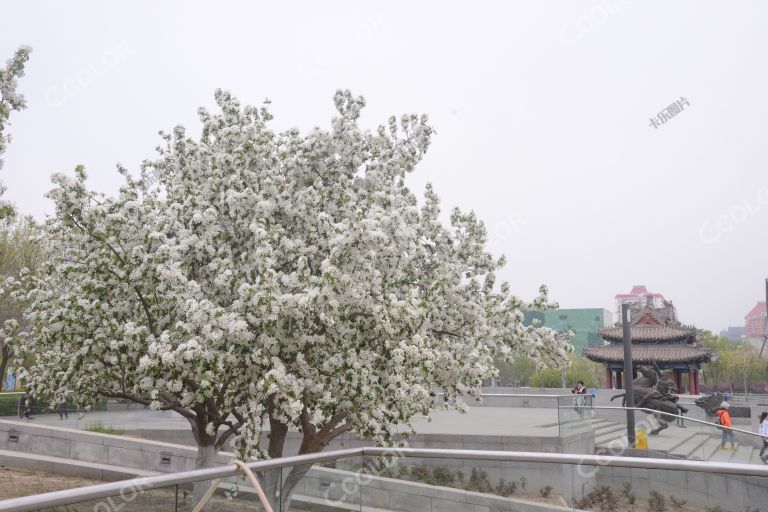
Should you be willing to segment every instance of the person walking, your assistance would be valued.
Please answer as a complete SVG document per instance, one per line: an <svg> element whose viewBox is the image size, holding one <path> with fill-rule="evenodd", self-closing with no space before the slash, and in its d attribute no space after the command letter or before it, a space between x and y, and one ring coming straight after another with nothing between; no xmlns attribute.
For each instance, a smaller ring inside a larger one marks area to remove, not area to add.
<svg viewBox="0 0 768 512"><path fill-rule="evenodd" d="M737 444L735 435L732 429L732 421L728 410L730 406L729 402L724 401L716 411L719 419L719 424L721 425L722 433L720 450L726 450L725 443L730 440L732 452L737 450Z"/></svg>
<svg viewBox="0 0 768 512"><path fill-rule="evenodd" d="M65 418L68 419L68 413L65 402L63 403L58 406L58 412L60 419L60 421L64 420Z"/></svg>
<svg viewBox="0 0 768 512"><path fill-rule="evenodd" d="M585 402L586 402L585 398L581 396L577 396L575 399L575 408L579 415L583 415ZM572 389L572 393L578 395L587 395L587 389L584 385L584 381L578 381L576 386Z"/></svg>
<svg viewBox="0 0 768 512"><path fill-rule="evenodd" d="M759 454L760 458L764 464L768 464L768 455L766 455L766 449L768 449L768 412L763 412L760 417L759 422L759 428L758 433L763 437L762 439L763 445Z"/></svg>

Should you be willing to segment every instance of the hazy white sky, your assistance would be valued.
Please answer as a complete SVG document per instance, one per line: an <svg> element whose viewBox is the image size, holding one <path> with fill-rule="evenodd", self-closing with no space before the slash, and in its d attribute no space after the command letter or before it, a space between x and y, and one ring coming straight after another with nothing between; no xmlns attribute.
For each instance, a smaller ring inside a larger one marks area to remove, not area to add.
<svg viewBox="0 0 768 512"><path fill-rule="evenodd" d="M22 43L34 48L21 88L30 107L12 116L12 140L1 176L20 210L41 219L53 209L43 194L50 189L50 174L86 165L94 188L110 192L119 186L116 161L136 170L142 159L153 157L159 131L181 123L196 131L198 105L212 106L216 87L232 90L245 104L271 98L275 128L329 126L335 89L348 87L369 100L362 122L372 129L391 114L427 112L438 132L427 157L410 181L415 190L432 181L445 206L474 209L487 223L494 251L510 258L503 276L526 299L544 282L563 307L613 307L613 296L641 283L675 301L682 321L713 330L743 323L743 317L762 296L768 245L768 72L768 3L759 1L524 1L510 2L108 2L49 2L5 1L1 7L0 58L5 59ZM683 111L654 130L649 119L682 97L688 102Z"/></svg>

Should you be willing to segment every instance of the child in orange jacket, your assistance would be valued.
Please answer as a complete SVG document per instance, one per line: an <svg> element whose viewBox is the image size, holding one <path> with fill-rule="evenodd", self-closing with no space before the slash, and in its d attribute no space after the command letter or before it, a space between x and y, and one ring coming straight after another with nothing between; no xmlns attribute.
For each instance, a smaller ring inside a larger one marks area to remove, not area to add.
<svg viewBox="0 0 768 512"><path fill-rule="evenodd" d="M734 433L732 429L732 423L730 415L728 411L730 404L727 402L722 402L716 412L719 418L719 422L722 427L721 445L719 449L724 450L725 448L726 441L730 441L731 445L731 450L736 451L737 447L737 444Z"/></svg>

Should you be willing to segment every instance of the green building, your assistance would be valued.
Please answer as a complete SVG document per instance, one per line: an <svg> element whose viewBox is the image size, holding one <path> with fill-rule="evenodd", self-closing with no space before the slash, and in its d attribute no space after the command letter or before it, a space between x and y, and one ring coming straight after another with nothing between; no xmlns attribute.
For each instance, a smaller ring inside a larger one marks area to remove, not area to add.
<svg viewBox="0 0 768 512"><path fill-rule="evenodd" d="M600 308L585 308L579 309L539 310L525 312L525 324L530 325L537 319L540 325L551 328L559 332L570 330L574 332L573 342L575 353L581 355L583 348L588 347L595 347L604 345L604 341L598 334L599 330L613 325L613 316L610 311Z"/></svg>

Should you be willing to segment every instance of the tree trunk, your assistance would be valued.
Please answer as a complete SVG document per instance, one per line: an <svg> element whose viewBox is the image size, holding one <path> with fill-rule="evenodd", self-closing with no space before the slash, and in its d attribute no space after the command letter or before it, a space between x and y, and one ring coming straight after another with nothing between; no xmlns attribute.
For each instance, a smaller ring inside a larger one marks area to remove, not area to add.
<svg viewBox="0 0 768 512"><path fill-rule="evenodd" d="M282 481L283 469L274 469L257 474L264 492L272 507L275 511L282 510L280 505L283 498L283 490L284 486ZM270 427L268 453L270 459L275 459L283 456L284 446L288 431L288 426L271 416L269 417Z"/></svg>
<svg viewBox="0 0 768 512"><path fill-rule="evenodd" d="M209 468L214 466L218 452L213 440L210 436L203 434L201 441L209 441L202 443L198 442L198 449L195 467L197 469ZM193 503L197 504L206 492L210 486L211 481L193 482ZM203 510L211 510L210 503Z"/></svg>
<svg viewBox="0 0 768 512"><path fill-rule="evenodd" d="M7 367L9 363L12 356L11 353L10 348L7 343L4 343L0 352L0 391L4 391L6 378Z"/></svg>

